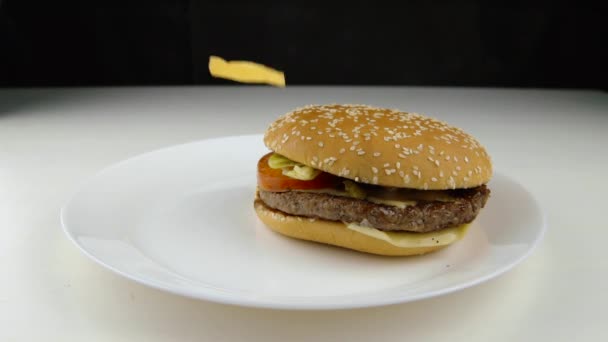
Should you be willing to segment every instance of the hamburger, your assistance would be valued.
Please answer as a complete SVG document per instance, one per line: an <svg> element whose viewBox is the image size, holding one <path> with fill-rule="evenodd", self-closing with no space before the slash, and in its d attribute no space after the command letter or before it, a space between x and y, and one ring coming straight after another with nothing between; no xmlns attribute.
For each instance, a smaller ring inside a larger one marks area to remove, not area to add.
<svg viewBox="0 0 608 342"><path fill-rule="evenodd" d="M365 105L332 104L301 107L283 115L270 124L264 135L264 143L271 151L260 158L257 167L257 188L254 205L257 216L269 228L286 236L378 255L403 256L424 254L444 248L462 239L490 196L490 191L486 184L492 178L492 162L484 147L473 137L461 129L425 115Z"/></svg>

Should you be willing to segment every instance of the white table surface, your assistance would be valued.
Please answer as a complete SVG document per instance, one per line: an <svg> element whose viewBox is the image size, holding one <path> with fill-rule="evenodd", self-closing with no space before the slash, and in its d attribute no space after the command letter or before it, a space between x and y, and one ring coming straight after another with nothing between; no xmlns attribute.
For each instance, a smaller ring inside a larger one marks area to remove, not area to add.
<svg viewBox="0 0 608 342"><path fill-rule="evenodd" d="M314 340L382 341L427 340L511 341L515 340L608 341L608 254L605 250L608 240L607 205L608 181L608 94L597 91L573 91L374 87L290 87L283 89L264 87L226 87L98 88L80 89L0 89L0 335L0 341L197 341L210 340L287 341ZM82 255L61 232L58 211L78 185L101 168L131 156L171 145L224 135L262 133L270 121L290 109L307 103L365 103L427 113L464 128L484 143L492 155L496 169L523 183L544 206L549 228L544 241L529 259L499 278L459 292L427 300L376 308L334 311L283 311L235 307L185 298L148 288L113 274Z"/></svg>

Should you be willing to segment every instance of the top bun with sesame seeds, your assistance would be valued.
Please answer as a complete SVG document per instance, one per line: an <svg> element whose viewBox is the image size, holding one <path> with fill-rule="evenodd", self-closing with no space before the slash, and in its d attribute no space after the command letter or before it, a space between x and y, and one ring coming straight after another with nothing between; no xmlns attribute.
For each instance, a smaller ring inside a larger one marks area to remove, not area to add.
<svg viewBox="0 0 608 342"><path fill-rule="evenodd" d="M474 188L487 183L492 176L492 163L487 151L475 138L458 128L441 121L420 114L363 105L332 104L328 105L311 105L297 109L282 116L270 125L264 136L264 144L275 152L295 161L323 171L361 183L374 184L382 186L423 190L441 190Z"/></svg>

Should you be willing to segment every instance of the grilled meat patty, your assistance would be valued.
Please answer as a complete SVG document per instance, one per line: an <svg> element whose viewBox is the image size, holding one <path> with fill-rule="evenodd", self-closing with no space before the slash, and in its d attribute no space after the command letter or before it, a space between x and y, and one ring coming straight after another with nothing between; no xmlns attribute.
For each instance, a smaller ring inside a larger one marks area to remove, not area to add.
<svg viewBox="0 0 608 342"><path fill-rule="evenodd" d="M274 192L265 191L260 189L258 193L259 199L269 207L291 215L318 218L327 220L354 223L387 231L429 232L472 222L484 206L490 194L490 190L484 185L474 188L449 191L453 201L417 201L415 205L408 206L404 208L374 203L366 200L321 193L296 191Z"/></svg>

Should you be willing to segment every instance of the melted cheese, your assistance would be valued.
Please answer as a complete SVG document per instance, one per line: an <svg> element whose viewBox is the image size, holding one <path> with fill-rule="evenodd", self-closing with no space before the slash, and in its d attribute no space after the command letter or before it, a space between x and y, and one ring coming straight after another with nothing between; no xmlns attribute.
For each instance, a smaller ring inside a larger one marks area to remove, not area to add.
<svg viewBox="0 0 608 342"><path fill-rule="evenodd" d="M227 79L243 83L264 83L280 87L285 87L285 80L284 73L257 63L246 61L228 61L216 56L210 56L209 63L209 70L212 76L214 77Z"/></svg>
<svg viewBox="0 0 608 342"><path fill-rule="evenodd" d="M400 232L389 232L383 231L373 228L361 226L357 224L352 223L347 224L347 228L377 239L385 241L395 246L404 248L409 247L424 247L448 245L462 238L468 230L469 224L466 224L452 228L444 229L439 231L426 233Z"/></svg>
<svg viewBox="0 0 608 342"><path fill-rule="evenodd" d="M400 208L405 208L408 206L415 206L418 202L407 200L408 201L402 200L386 199L378 197L369 196L364 199L377 204L393 206ZM308 190L296 190L302 192L321 193L344 197L352 197L348 192L335 189L312 189Z"/></svg>
<svg viewBox="0 0 608 342"><path fill-rule="evenodd" d="M451 202L455 200L453 196L444 191L428 190L398 189L400 188L377 188L368 190L368 195L372 197L376 197L384 199L403 201L430 201Z"/></svg>
<svg viewBox="0 0 608 342"><path fill-rule="evenodd" d="M347 192L335 189L327 188L325 189L300 189L295 191L302 192L319 193L328 194L336 196L347 197L351 197Z"/></svg>
<svg viewBox="0 0 608 342"><path fill-rule="evenodd" d="M415 201L409 201L411 200L406 201L389 199L386 199L374 197L367 197L366 200L378 204L393 206L397 207L402 209L407 207L408 206L414 206L418 203Z"/></svg>

